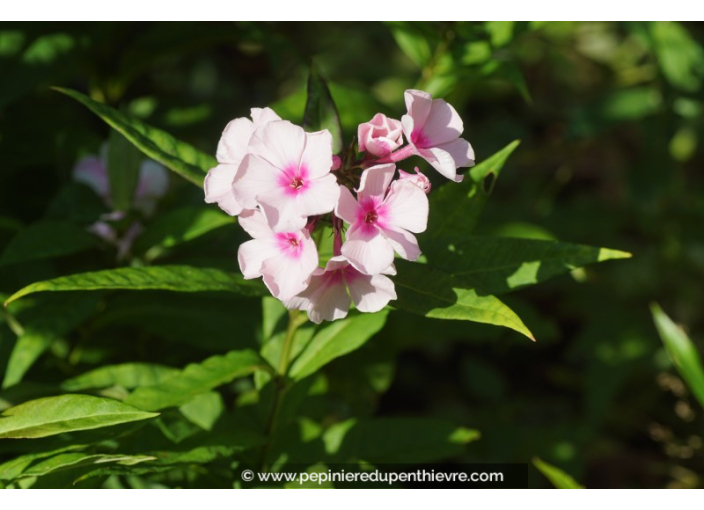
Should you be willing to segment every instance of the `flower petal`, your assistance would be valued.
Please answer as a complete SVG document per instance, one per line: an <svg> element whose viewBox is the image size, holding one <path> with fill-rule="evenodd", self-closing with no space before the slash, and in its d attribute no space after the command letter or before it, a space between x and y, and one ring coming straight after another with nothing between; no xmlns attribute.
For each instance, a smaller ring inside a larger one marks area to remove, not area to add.
<svg viewBox="0 0 704 510"><path fill-rule="evenodd" d="M259 210L244 210L239 217L239 223L246 232L255 239L261 238L265 238L274 234L268 224L265 215Z"/></svg>
<svg viewBox="0 0 704 510"><path fill-rule="evenodd" d="M346 274L346 280L350 295L358 310L362 312L369 313L377 312L384 308L390 301L397 298L394 286L392 280L385 276L380 274L370 276L359 274L353 275L348 271Z"/></svg>
<svg viewBox="0 0 704 510"><path fill-rule="evenodd" d="M413 118L416 127L422 129L430 113L431 107L433 101L431 95L423 91L417 90L406 90L404 94L408 115ZM406 134L410 136L411 132Z"/></svg>
<svg viewBox="0 0 704 510"><path fill-rule="evenodd" d="M359 189L357 191L360 195L371 196L376 196L383 197L394 176L395 170L395 165L391 163L373 166L367 169L362 173Z"/></svg>
<svg viewBox="0 0 704 510"><path fill-rule="evenodd" d="M311 133L306 133L306 142L301 161L301 166L305 166L308 171L309 179L317 179L329 174L332 166L332 136L329 131L325 130L317 132Z"/></svg>
<svg viewBox="0 0 704 510"><path fill-rule="evenodd" d="M464 179L462 175L457 175L455 161L450 153L444 150L437 148L431 148L429 149L418 149L418 154L434 167L437 171L447 178L456 182L460 182Z"/></svg>
<svg viewBox="0 0 704 510"><path fill-rule="evenodd" d="M303 229L307 222L307 215L302 211L296 196L289 195L283 190L279 188L274 188L257 195L257 201L260 205L269 225L274 232L294 232Z"/></svg>
<svg viewBox="0 0 704 510"><path fill-rule="evenodd" d="M356 220L357 214L360 207L357 201L353 196L350 190L346 187L340 185L340 193L338 202L335 208L335 215L349 224L353 224Z"/></svg>
<svg viewBox="0 0 704 510"><path fill-rule="evenodd" d="M250 112L253 122L255 129L273 121L278 121L283 120L270 108L266 107L264 108L251 108Z"/></svg>
<svg viewBox="0 0 704 510"><path fill-rule="evenodd" d="M369 230L353 226L348 231L347 239L341 248L341 252L357 270L365 274L378 274L385 270L393 263L394 255L392 246L386 239L377 229Z"/></svg>
<svg viewBox="0 0 704 510"><path fill-rule="evenodd" d="M248 147L249 153L263 158L280 170L284 170L292 166L298 167L306 142L306 134L302 128L287 121L272 121L263 126L256 129Z"/></svg>
<svg viewBox="0 0 704 510"><path fill-rule="evenodd" d="M298 207L299 213L306 217L311 216L325 214L333 211L340 197L340 188L334 175L330 174L310 182L308 188L304 190L295 197Z"/></svg>
<svg viewBox="0 0 704 510"><path fill-rule="evenodd" d="M393 183L384 203L386 207L386 223L392 226L418 233L425 231L427 227L428 216L429 212L429 202L426 194L416 185L408 181L400 180Z"/></svg>
<svg viewBox="0 0 704 510"><path fill-rule="evenodd" d="M315 278L317 285L314 296L311 296L309 307L307 308L309 319L316 324L320 324L323 320L332 321L346 317L350 306L350 297L347 293L344 282L340 273L335 272L333 273L327 273L322 276Z"/></svg>
<svg viewBox="0 0 704 510"><path fill-rule="evenodd" d="M238 252L238 262L245 279L253 279L262 276L262 268L264 261L280 254L275 244L268 239L253 239L240 245Z"/></svg>
<svg viewBox="0 0 704 510"><path fill-rule="evenodd" d="M233 188L236 200L243 207L247 209L254 209L257 205L257 196L268 191L276 188L277 184L277 180L282 172L266 160L255 155L249 154L243 160L236 174L236 178L233 183Z"/></svg>
<svg viewBox="0 0 704 510"><path fill-rule="evenodd" d="M413 261L419 257L421 253L417 240L414 235L402 229L389 228L383 230L383 234L386 240L401 257L408 260Z"/></svg>
<svg viewBox="0 0 704 510"><path fill-rule="evenodd" d="M457 168L464 167L470 167L474 165L475 159L474 151L469 142L463 139L458 139L438 146L437 148L449 153L453 159Z"/></svg>
<svg viewBox="0 0 704 510"><path fill-rule="evenodd" d="M426 146L437 146L444 143L450 142L459 138L463 131L463 122L456 110L444 100L440 99L433 101L428 117L422 129L423 134L428 145Z"/></svg>
<svg viewBox="0 0 704 510"><path fill-rule="evenodd" d="M222 164L229 164L238 165L247 153L247 148L254 129L254 124L248 119L243 117L232 120L228 123L223 132L217 148L216 157L217 161Z"/></svg>
<svg viewBox="0 0 704 510"><path fill-rule="evenodd" d="M264 261L261 270L264 282L274 296L283 301L289 300L306 289L314 271L318 266L318 256L317 247L305 230L305 237L302 241L302 249L297 258L292 258L285 254L280 254Z"/></svg>
<svg viewBox="0 0 704 510"><path fill-rule="evenodd" d="M209 170L204 182L205 198L205 203L217 203L220 208L231 216L236 216L242 212L242 207L237 201L233 189L233 184L237 171L238 166L225 164L221 164Z"/></svg>

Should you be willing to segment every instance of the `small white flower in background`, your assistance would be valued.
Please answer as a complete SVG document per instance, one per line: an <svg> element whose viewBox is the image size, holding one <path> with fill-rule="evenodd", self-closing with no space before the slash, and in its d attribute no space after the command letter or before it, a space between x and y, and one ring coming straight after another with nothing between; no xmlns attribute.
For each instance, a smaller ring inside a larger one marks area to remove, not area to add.
<svg viewBox="0 0 704 510"><path fill-rule="evenodd" d="M169 177L165 168L155 161L148 159L143 159L140 164L139 176L133 200L133 208L148 218L154 214L158 201L168 192L169 184ZM91 188L103 201L107 207L113 208L107 164L107 144L102 144L100 156L92 155L87 156L78 161L72 172L73 180L84 184ZM99 220L88 227L88 231L116 247L118 260L122 260L128 255L135 240L141 234L143 227L139 221L133 222L121 236L110 223L124 219L126 215L125 211L114 210L100 216Z"/></svg>

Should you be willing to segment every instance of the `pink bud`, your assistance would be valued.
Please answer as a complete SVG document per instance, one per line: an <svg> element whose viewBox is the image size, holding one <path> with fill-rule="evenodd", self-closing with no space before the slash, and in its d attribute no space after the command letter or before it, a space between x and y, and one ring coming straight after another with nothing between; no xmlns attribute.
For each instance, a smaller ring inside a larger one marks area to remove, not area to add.
<svg viewBox="0 0 704 510"><path fill-rule="evenodd" d="M332 158L332 162L331 171L335 171L339 169L341 166L342 162L341 158L333 154Z"/></svg>
<svg viewBox="0 0 704 510"><path fill-rule="evenodd" d="M403 129L402 123L397 120L388 118L384 114L378 113L370 121L359 125L358 130L359 150L379 157L383 157L396 150L402 145L403 141L402 137Z"/></svg>
<svg viewBox="0 0 704 510"><path fill-rule="evenodd" d="M421 189L425 194L429 194L431 188L431 184L428 178L424 174L419 171L418 166L415 169L415 174L409 173L399 169L399 180L405 180L415 185Z"/></svg>

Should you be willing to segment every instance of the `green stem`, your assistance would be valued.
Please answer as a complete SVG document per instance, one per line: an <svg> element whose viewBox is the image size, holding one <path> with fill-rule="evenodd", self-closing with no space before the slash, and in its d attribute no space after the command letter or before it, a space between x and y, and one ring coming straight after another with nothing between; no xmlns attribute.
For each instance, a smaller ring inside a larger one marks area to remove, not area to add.
<svg viewBox="0 0 704 510"><path fill-rule="evenodd" d="M266 434L269 439L262 452L261 463L264 469L266 466L266 461L274 442L274 438L278 425L283 399L290 386L290 382L287 376L291 359L291 353L296 331L306 320L306 316L296 309L289 311L289 320L283 344L277 373L274 377L272 382L274 385L274 394L272 407L266 427Z"/></svg>

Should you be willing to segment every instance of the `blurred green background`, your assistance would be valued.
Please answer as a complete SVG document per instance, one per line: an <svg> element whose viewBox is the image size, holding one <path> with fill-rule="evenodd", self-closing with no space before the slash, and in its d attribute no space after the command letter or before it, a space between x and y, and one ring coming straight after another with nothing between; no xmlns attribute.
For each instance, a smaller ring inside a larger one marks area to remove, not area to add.
<svg viewBox="0 0 704 510"><path fill-rule="evenodd" d="M53 84L73 88L147 121L212 154L227 121L248 114L250 106L271 106L283 117L299 123L303 114L307 68L312 57L328 80L349 142L358 125L380 111L397 119L404 113L403 90L419 87L457 107L479 162L518 137L523 142L504 169L477 229L477 234L561 240L630 251L634 258L593 267L505 297L537 338L536 345L510 330L472 324L434 321L394 312L383 331L361 349L330 364L330 416L429 416L445 418L482 431L482 439L467 447L466 462L526 462L535 455L561 467L589 487L687 487L704 485L703 412L672 368L654 328L648 305L655 300L677 321L685 324L700 349L704 338L704 48L704 24L646 23L239 23L64 23L0 24L0 252L20 229L45 217L80 217L90 203L70 198L71 170L80 157L98 152L110 129L84 107L49 89ZM222 298L143 293L139 304L122 294L123 306L104 310L90 331L81 330L56 340L26 378L47 383L105 362L149 360L176 367L254 341L256 326L237 321L260 314L257 304ZM38 279L115 265L114 252L105 246L81 256L0 266L0 291L4 296ZM168 256L168 262L204 263L236 269L236 248L242 236L234 226L222 228ZM173 175L171 191L160 207L202 203L202 193ZM0 366L4 368L13 345L11 334L0 332ZM185 302L193 314L175 319L167 313L170 303ZM223 254L214 261L213 246Z"/></svg>

